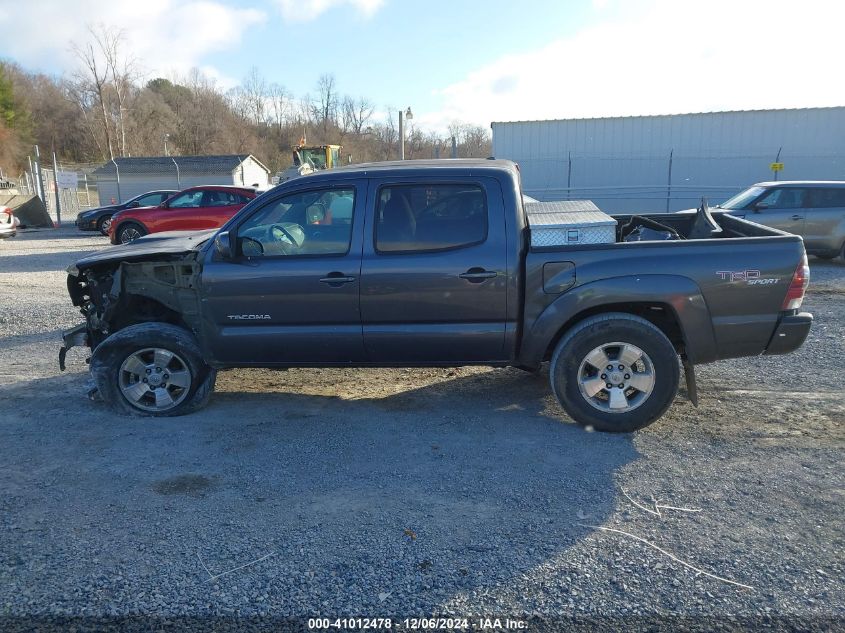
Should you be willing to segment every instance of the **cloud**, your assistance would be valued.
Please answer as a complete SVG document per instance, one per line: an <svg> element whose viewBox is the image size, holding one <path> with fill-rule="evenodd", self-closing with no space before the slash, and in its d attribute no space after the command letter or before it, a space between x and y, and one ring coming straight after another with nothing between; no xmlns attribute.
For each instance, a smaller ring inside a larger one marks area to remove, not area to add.
<svg viewBox="0 0 845 633"><path fill-rule="evenodd" d="M655 0L634 16L614 22L611 11L602 11L599 23L536 49L502 57L468 74L463 80L435 91L441 107L434 112L420 114L420 125L443 130L450 121L461 120L485 125L495 121L591 117L749 109L840 105L845 104L845 85L830 74L845 13L845 3L823 0L805 3L770 0L761 11L759 4L720 0L693 2Z"/></svg>
<svg viewBox="0 0 845 633"><path fill-rule="evenodd" d="M314 20L328 10L341 6L350 6L365 17L370 17L378 11L384 3L384 0L276 0L285 20L289 22L302 22Z"/></svg>
<svg viewBox="0 0 845 633"><path fill-rule="evenodd" d="M0 46L0 55L13 59L25 66L57 73L75 68L77 64L71 49L72 44L84 44L88 39L87 24L102 24L124 30L126 50L136 57L141 68L147 73L161 75L187 72L190 68L202 66L206 55L236 47L247 29L266 20L266 15L259 10L234 8L215 0L77 0L40 0L14 12L2 10L4 2L0 0L0 26L4 34ZM213 68L206 66L206 70L222 78Z"/></svg>

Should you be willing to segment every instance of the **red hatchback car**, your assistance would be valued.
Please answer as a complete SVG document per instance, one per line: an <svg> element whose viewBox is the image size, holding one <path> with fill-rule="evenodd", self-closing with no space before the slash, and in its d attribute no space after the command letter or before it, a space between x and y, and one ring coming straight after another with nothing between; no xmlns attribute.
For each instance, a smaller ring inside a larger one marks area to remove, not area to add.
<svg viewBox="0 0 845 633"><path fill-rule="evenodd" d="M129 243L146 234L165 231L202 230L220 227L257 195L254 189L244 187L208 185L188 188L172 196L156 207L139 207L119 212L113 216L109 236L112 244Z"/></svg>

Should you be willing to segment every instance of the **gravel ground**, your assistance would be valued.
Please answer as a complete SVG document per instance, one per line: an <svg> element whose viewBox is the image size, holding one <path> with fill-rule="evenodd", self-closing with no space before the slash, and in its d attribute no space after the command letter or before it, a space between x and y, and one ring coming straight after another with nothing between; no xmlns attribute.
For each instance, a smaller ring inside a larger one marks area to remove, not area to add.
<svg viewBox="0 0 845 633"><path fill-rule="evenodd" d="M64 375L57 368L58 331L81 321L66 295L64 268L77 258L106 244L105 238L66 230L26 232L0 246L0 628L27 630L69 626L152 627L165 630L302 625L284 618L361 616L403 618L445 613L463 617L511 617L539 624L642 628L652 625L734 629L842 630L845 615L842 454L845 446L845 263L811 260L813 282L804 306L818 319L804 348L789 356L731 360L698 368L701 403L697 410L681 396L663 420L634 435L591 434L570 423L549 394L545 372L535 376L508 369L337 370L223 371L208 409L177 419L145 420L121 417L84 397L87 376L83 350L73 351Z"/></svg>

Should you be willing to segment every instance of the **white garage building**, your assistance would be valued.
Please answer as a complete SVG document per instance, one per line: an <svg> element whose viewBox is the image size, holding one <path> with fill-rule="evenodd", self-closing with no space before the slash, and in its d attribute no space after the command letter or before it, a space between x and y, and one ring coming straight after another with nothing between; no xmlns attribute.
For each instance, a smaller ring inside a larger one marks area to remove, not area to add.
<svg viewBox="0 0 845 633"><path fill-rule="evenodd" d="M266 167L251 155L218 155L208 156L123 157L106 163L92 172L96 179L100 204L109 204L123 201L149 191L167 189L179 190L198 185L230 185L266 187L269 183L270 173Z"/></svg>
<svg viewBox="0 0 845 633"><path fill-rule="evenodd" d="M670 211L696 206L703 195L714 205L755 182L770 180L845 180L845 107L723 112L673 115L492 123L493 155L519 162L525 192L541 200L566 199L591 199L604 210L612 212ZM773 172L771 163L780 163L783 169Z"/></svg>

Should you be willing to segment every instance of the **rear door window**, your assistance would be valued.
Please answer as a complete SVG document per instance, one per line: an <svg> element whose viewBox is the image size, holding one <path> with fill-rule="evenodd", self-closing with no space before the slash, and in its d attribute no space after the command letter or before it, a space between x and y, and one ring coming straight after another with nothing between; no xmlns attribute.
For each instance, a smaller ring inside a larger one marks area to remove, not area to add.
<svg viewBox="0 0 845 633"><path fill-rule="evenodd" d="M376 211L375 238L376 251L385 253L418 252L434 252L465 247L481 243L487 238L487 204L484 192L480 186L471 184L423 184L417 185L391 185L380 188Z"/></svg>
<svg viewBox="0 0 845 633"><path fill-rule="evenodd" d="M810 190L809 197L809 202L808 206L814 208L845 208L845 188L815 188Z"/></svg>
<svg viewBox="0 0 845 633"><path fill-rule="evenodd" d="M206 192L206 198L204 204L207 207L212 207L229 206L238 204L239 202L236 195L227 191L212 190Z"/></svg>
<svg viewBox="0 0 845 633"><path fill-rule="evenodd" d="M156 206L160 204L163 199L162 194L157 193L153 193L140 197L137 201L139 206L145 207L148 206Z"/></svg>

